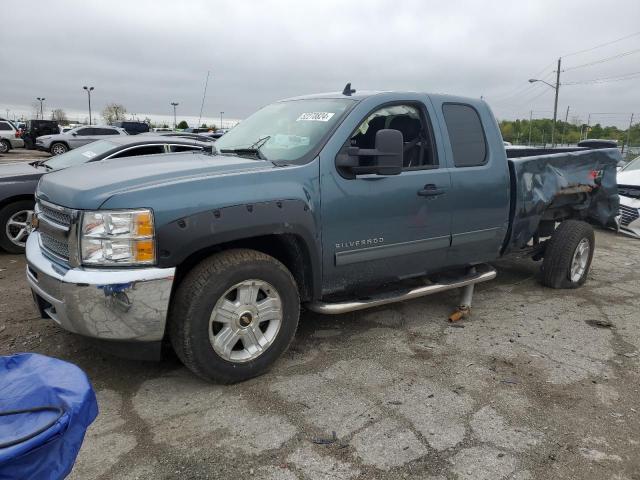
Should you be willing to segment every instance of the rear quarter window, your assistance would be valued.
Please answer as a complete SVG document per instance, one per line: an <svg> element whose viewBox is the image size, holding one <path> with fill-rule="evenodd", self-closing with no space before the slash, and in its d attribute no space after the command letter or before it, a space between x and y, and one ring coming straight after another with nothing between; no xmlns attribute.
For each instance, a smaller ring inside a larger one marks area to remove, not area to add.
<svg viewBox="0 0 640 480"><path fill-rule="evenodd" d="M0 131L12 131L13 129L9 123L5 122L0 122Z"/></svg>
<svg viewBox="0 0 640 480"><path fill-rule="evenodd" d="M469 105L448 103L444 104L442 108L453 154L453 159L455 167L468 167L484 165L487 161L487 148L485 136L480 118L476 110Z"/></svg>

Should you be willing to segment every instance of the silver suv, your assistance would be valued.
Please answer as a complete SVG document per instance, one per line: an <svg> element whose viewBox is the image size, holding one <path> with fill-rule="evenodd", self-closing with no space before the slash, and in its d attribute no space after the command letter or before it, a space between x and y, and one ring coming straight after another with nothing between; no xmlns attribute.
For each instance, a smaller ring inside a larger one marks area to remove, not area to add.
<svg viewBox="0 0 640 480"><path fill-rule="evenodd" d="M39 150L47 151L54 155L59 155L65 153L69 150L79 147L97 140L108 138L111 136L127 135L127 132L121 128L109 126L81 126L73 129L65 133L41 136L36 139L36 148Z"/></svg>
<svg viewBox="0 0 640 480"><path fill-rule="evenodd" d="M20 131L16 128L12 122L5 120L0 120L0 153L7 153L10 149L15 148L19 148L24 147L24 142L22 138L20 138Z"/></svg>

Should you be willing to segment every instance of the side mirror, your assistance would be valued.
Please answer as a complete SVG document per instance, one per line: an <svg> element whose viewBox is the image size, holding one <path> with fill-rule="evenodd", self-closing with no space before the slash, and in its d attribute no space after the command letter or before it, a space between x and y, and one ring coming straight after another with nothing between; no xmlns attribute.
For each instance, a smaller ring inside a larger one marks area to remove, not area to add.
<svg viewBox="0 0 640 480"><path fill-rule="evenodd" d="M403 156L404 150L403 135L399 130L387 129L383 129L376 132L375 145L375 149L378 152L376 165L378 170L377 173L380 175L396 175L401 173L403 166Z"/></svg>
<svg viewBox="0 0 640 480"><path fill-rule="evenodd" d="M369 174L386 175L396 175L402 172L403 164L403 154L404 150L403 135L399 130L387 129L382 129L376 133L374 149L360 149L356 147L345 147L336 158L336 166L346 177L353 178L357 175Z"/></svg>
<svg viewBox="0 0 640 480"><path fill-rule="evenodd" d="M75 137L76 135L77 137L77 133L75 132L74 131L71 135Z"/></svg>

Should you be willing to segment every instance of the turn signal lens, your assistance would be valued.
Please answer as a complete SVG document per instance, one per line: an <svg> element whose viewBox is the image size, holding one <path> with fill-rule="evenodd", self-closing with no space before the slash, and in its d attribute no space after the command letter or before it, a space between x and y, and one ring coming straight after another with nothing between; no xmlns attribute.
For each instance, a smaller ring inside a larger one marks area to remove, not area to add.
<svg viewBox="0 0 640 480"><path fill-rule="evenodd" d="M138 240L135 244L135 259L136 263L149 263L154 261L155 257L154 245L154 241L149 239L150 240Z"/></svg>

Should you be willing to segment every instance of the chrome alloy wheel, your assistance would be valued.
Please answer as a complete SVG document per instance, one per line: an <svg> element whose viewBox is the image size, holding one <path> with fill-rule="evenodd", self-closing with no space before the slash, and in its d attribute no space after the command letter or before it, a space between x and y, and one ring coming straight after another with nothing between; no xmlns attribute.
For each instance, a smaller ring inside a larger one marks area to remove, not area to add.
<svg viewBox="0 0 640 480"><path fill-rule="evenodd" d="M6 223L5 230L7 238L14 244L20 247L24 248L26 244L26 240L29 234L27 223L33 212L32 210L22 210L13 214Z"/></svg>
<svg viewBox="0 0 640 480"><path fill-rule="evenodd" d="M67 152L67 148L62 144L58 143L55 143L51 149L51 153L55 156L63 154Z"/></svg>
<svg viewBox="0 0 640 480"><path fill-rule="evenodd" d="M275 288L265 280L249 279L234 285L225 292L217 302L212 311L209 323L209 340L215 352L222 358L227 361L240 363L250 361L260 356L276 339L282 323L283 312L281 299Z"/></svg>
<svg viewBox="0 0 640 480"><path fill-rule="evenodd" d="M570 269L570 280L573 282L578 282L584 274L588 263L590 251L590 245L587 238L583 238L578 244L574 252Z"/></svg>

